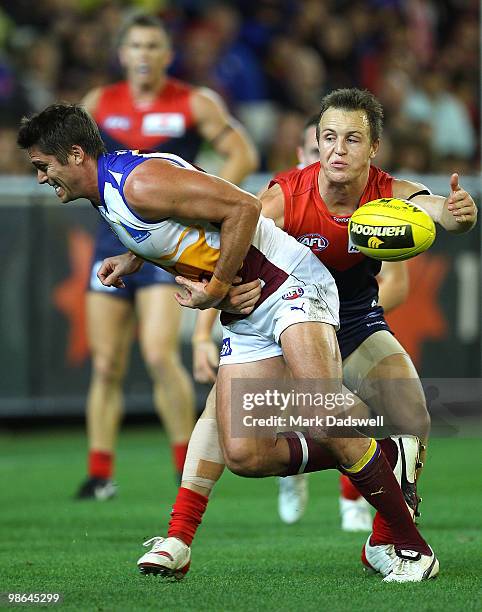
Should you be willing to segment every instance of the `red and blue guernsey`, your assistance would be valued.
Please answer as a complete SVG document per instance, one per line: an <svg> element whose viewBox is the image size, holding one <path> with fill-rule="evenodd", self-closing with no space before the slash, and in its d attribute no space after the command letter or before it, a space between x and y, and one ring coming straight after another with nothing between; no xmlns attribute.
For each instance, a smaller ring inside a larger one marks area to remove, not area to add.
<svg viewBox="0 0 482 612"><path fill-rule="evenodd" d="M140 105L134 102L128 83L123 81L104 87L93 116L99 128L103 140L109 152L128 149L145 150L175 154L188 161L194 161L202 144L202 138L196 128L190 100L194 88L169 77L153 103ZM102 223L97 238L95 260L101 260L106 257L122 253L125 249L106 224Z"/></svg>
<svg viewBox="0 0 482 612"><path fill-rule="evenodd" d="M285 231L307 246L330 271L336 282L340 299L340 328L338 336L342 358L347 357L365 339L373 333L380 330L390 330L383 316L383 310L378 304L378 284L375 277L380 272L381 262L368 258L362 254L350 243L347 228L351 215L335 215L330 212L319 192L318 183L320 163L317 162L303 169L291 169L274 177L270 184L278 183L284 193L284 227ZM376 199L393 196L393 177L375 166L371 166L367 183L359 202L359 206Z"/></svg>

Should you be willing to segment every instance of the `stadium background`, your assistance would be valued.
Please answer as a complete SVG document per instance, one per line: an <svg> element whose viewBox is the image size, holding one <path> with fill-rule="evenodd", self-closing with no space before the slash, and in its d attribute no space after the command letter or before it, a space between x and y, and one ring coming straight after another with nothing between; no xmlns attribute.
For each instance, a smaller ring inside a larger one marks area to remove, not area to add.
<svg viewBox="0 0 482 612"><path fill-rule="evenodd" d="M177 52L170 73L197 85L207 85L222 94L232 113L244 123L262 155L260 173L249 178L245 186L255 192L271 174L296 164L294 153L305 118L316 111L321 96L333 88L348 86L367 87L383 102L386 115L383 145L375 163L396 175L419 180L438 193L447 193L449 174L455 170L480 207L480 10L478 0L248 0L241 2L213 2L202 0L126 2L87 0L3 0L0 9L0 237L2 297L0 303L0 421L9 514L4 525L23 526L24 503L38 509L26 491L33 491L44 475L32 468L30 456L40 463L48 445L59 452L46 467L52 481L49 495L58 501L70 496L83 469L82 428L61 430L60 436L52 436L49 426L81 421L90 369L84 331L83 291L87 282L96 219L86 202L62 209L52 195L37 186L30 168L14 143L19 117L57 100L78 101L87 90L121 76L115 56L115 35L126 12L144 7L164 18ZM411 292L408 302L392 315L391 322L424 378L480 379L482 364L480 285L481 223L472 233L449 239L441 230L431 251L410 261ZM156 480L157 459L147 451L147 464L140 454L158 443L155 433L134 429L120 450L119 472L124 471L126 483L138 479L130 459ZM148 380L136 350L127 379L126 413L154 420ZM459 487L453 493L466 495L461 514L473 512L476 500L468 497L473 485L464 483L466 465L458 464L451 472ZM158 498L139 487L135 492L126 487L124 500L115 503L135 504L138 495L153 507ZM235 497L240 481L228 479L225 512L240 511ZM192 313L185 313L183 355L188 363ZM215 172L219 162L209 149L204 149L199 164ZM61 475L52 463L72 451L71 470ZM279 542L276 549L280 557L288 545L264 520L263 529ZM433 485L433 505L443 506L446 482L440 477L440 491ZM269 503L250 482L244 490L257 497L264 510ZM28 473L21 496L15 486L18 469ZM452 455L443 448L433 464L441 469ZM40 424L47 426L38 438L22 426ZM452 451L469 456L481 447L462 445ZM116 521L115 509L102 510L99 521ZM136 558L126 534L125 566ZM171 481L162 500L166 513L174 491ZM258 537L246 523L243 527L252 546ZM55 506L55 514L71 512L66 501ZM23 535L21 527L11 545L18 552ZM467 610L471 608L462 586L459 594ZM199 409L207 389L198 386ZM158 513L157 505L150 514L151 524ZM229 580L236 581L233 570L227 569ZM455 599L447 606L462 610ZM215 551L206 537L207 552ZM100 595L92 607L103 605ZM87 510L80 520L89 523ZM162 477L170 478L167 466Z"/></svg>
<svg viewBox="0 0 482 612"><path fill-rule="evenodd" d="M177 52L170 73L190 82L211 87L222 95L233 113L244 123L262 155L261 171L244 185L255 192L270 174L295 165L295 149L306 117L316 111L321 96L332 88L347 86L367 87L381 98L386 116L383 145L375 163L396 175L419 179L437 193L447 193L449 173L459 171L462 184L479 200L480 113L479 34L478 2L467 0L372 0L363 2L268 0L252 2L142 2L50 1L35 3L7 0L0 11L0 199L3 297L2 301L0 363L2 375L0 415L7 417L34 415L82 415L89 365L84 328L83 291L88 279L93 229L97 220L87 206L55 207L55 197L37 186L22 152L14 144L19 118L56 100L78 101L90 88L120 78L115 52L115 36L124 17L132 9L146 7L163 16ZM480 228L456 240L441 233L430 252L410 262L411 288L409 301L389 318L410 353L423 377L477 377L481 374L480 303ZM127 380L127 412L150 413L150 386L136 353ZM219 160L205 147L198 162L215 173ZM184 338L188 342L193 318L186 312ZM200 401L206 389L198 389ZM184 357L189 361L188 345Z"/></svg>

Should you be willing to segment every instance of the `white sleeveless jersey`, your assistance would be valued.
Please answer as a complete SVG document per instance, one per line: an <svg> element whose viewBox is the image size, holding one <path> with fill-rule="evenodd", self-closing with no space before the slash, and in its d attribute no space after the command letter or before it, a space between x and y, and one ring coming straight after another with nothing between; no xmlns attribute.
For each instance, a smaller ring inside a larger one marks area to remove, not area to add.
<svg viewBox="0 0 482 612"><path fill-rule="evenodd" d="M131 171L147 159L157 158L196 172L201 171L178 156L162 153L139 153L135 151L120 151L102 155L98 161L98 175L101 203L98 210L125 247L140 257L161 267L173 274L178 274L195 281L212 277L220 251L220 230L209 222L175 217L154 221L144 220L130 207L124 195L125 182ZM260 302L274 291L310 250L280 229L275 226L274 221L260 216L251 246L239 273L245 283L258 278L265 282Z"/></svg>

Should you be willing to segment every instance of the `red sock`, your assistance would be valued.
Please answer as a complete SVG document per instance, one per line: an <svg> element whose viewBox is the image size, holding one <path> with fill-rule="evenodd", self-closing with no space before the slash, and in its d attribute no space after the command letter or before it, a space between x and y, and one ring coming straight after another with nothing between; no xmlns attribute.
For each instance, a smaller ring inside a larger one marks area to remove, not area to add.
<svg viewBox="0 0 482 612"><path fill-rule="evenodd" d="M339 478L341 497L344 499L356 501L362 496L346 475L340 473L340 480Z"/></svg>
<svg viewBox="0 0 482 612"><path fill-rule="evenodd" d="M371 540L372 544L384 544L393 543L394 538L389 525L379 512L376 512L373 523ZM398 448L396 443L390 438L386 438L378 441L392 469L395 467L398 456Z"/></svg>
<svg viewBox="0 0 482 612"><path fill-rule="evenodd" d="M289 466L283 476L295 475L299 473L307 473L337 468L337 464L336 460L329 450L323 447L301 432L282 432L279 436L285 437L288 443L290 454Z"/></svg>
<svg viewBox="0 0 482 612"><path fill-rule="evenodd" d="M90 450L88 457L88 473L90 477L107 479L111 478L113 471L114 453L101 451Z"/></svg>
<svg viewBox="0 0 482 612"><path fill-rule="evenodd" d="M428 555L432 554L429 547L416 528L406 505L401 489L385 456L381 451L378 444L375 453L368 463L358 472L347 474L352 482L368 502L379 511L386 521L390 528L392 540L389 542L394 544L396 548L413 550ZM371 543L376 544L383 543L372 539Z"/></svg>
<svg viewBox="0 0 482 612"><path fill-rule="evenodd" d="M181 540L187 545L190 546L198 527L200 524L208 502L208 498L198 493L186 488L180 486L171 514L171 519L169 523L168 534L169 537L176 537Z"/></svg>
<svg viewBox="0 0 482 612"><path fill-rule="evenodd" d="M182 474L186 457L188 446L188 442L184 442L186 443L181 443L173 444L171 448L172 452L173 461L175 469L178 474Z"/></svg>

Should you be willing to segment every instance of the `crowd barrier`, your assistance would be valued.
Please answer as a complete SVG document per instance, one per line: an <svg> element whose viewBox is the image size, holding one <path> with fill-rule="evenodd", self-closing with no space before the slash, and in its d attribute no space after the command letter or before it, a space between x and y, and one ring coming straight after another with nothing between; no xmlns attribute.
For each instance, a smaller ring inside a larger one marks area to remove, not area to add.
<svg viewBox="0 0 482 612"><path fill-rule="evenodd" d="M90 261L98 218L89 203L84 200L62 206L51 189L38 185L29 177L0 177L0 226L1 272L0 417L81 415L84 408L90 365L85 333L84 291L90 275ZM452 236L440 229L433 247L429 251L409 261L411 287L409 300L389 318L393 330L412 356L422 377L436 378L476 378L482 375L481 352L480 260L481 224L467 235ZM135 345L126 382L126 408L129 413L145 413L152 410L151 386ZM194 315L188 310L183 318L182 351L186 365L190 367L190 339ZM426 184L436 193L447 193L448 177L428 176L414 178ZM467 177L460 182L480 201L480 177ZM268 180L267 176L255 175L244 186L255 193ZM198 385L198 403L202 404L207 388Z"/></svg>

